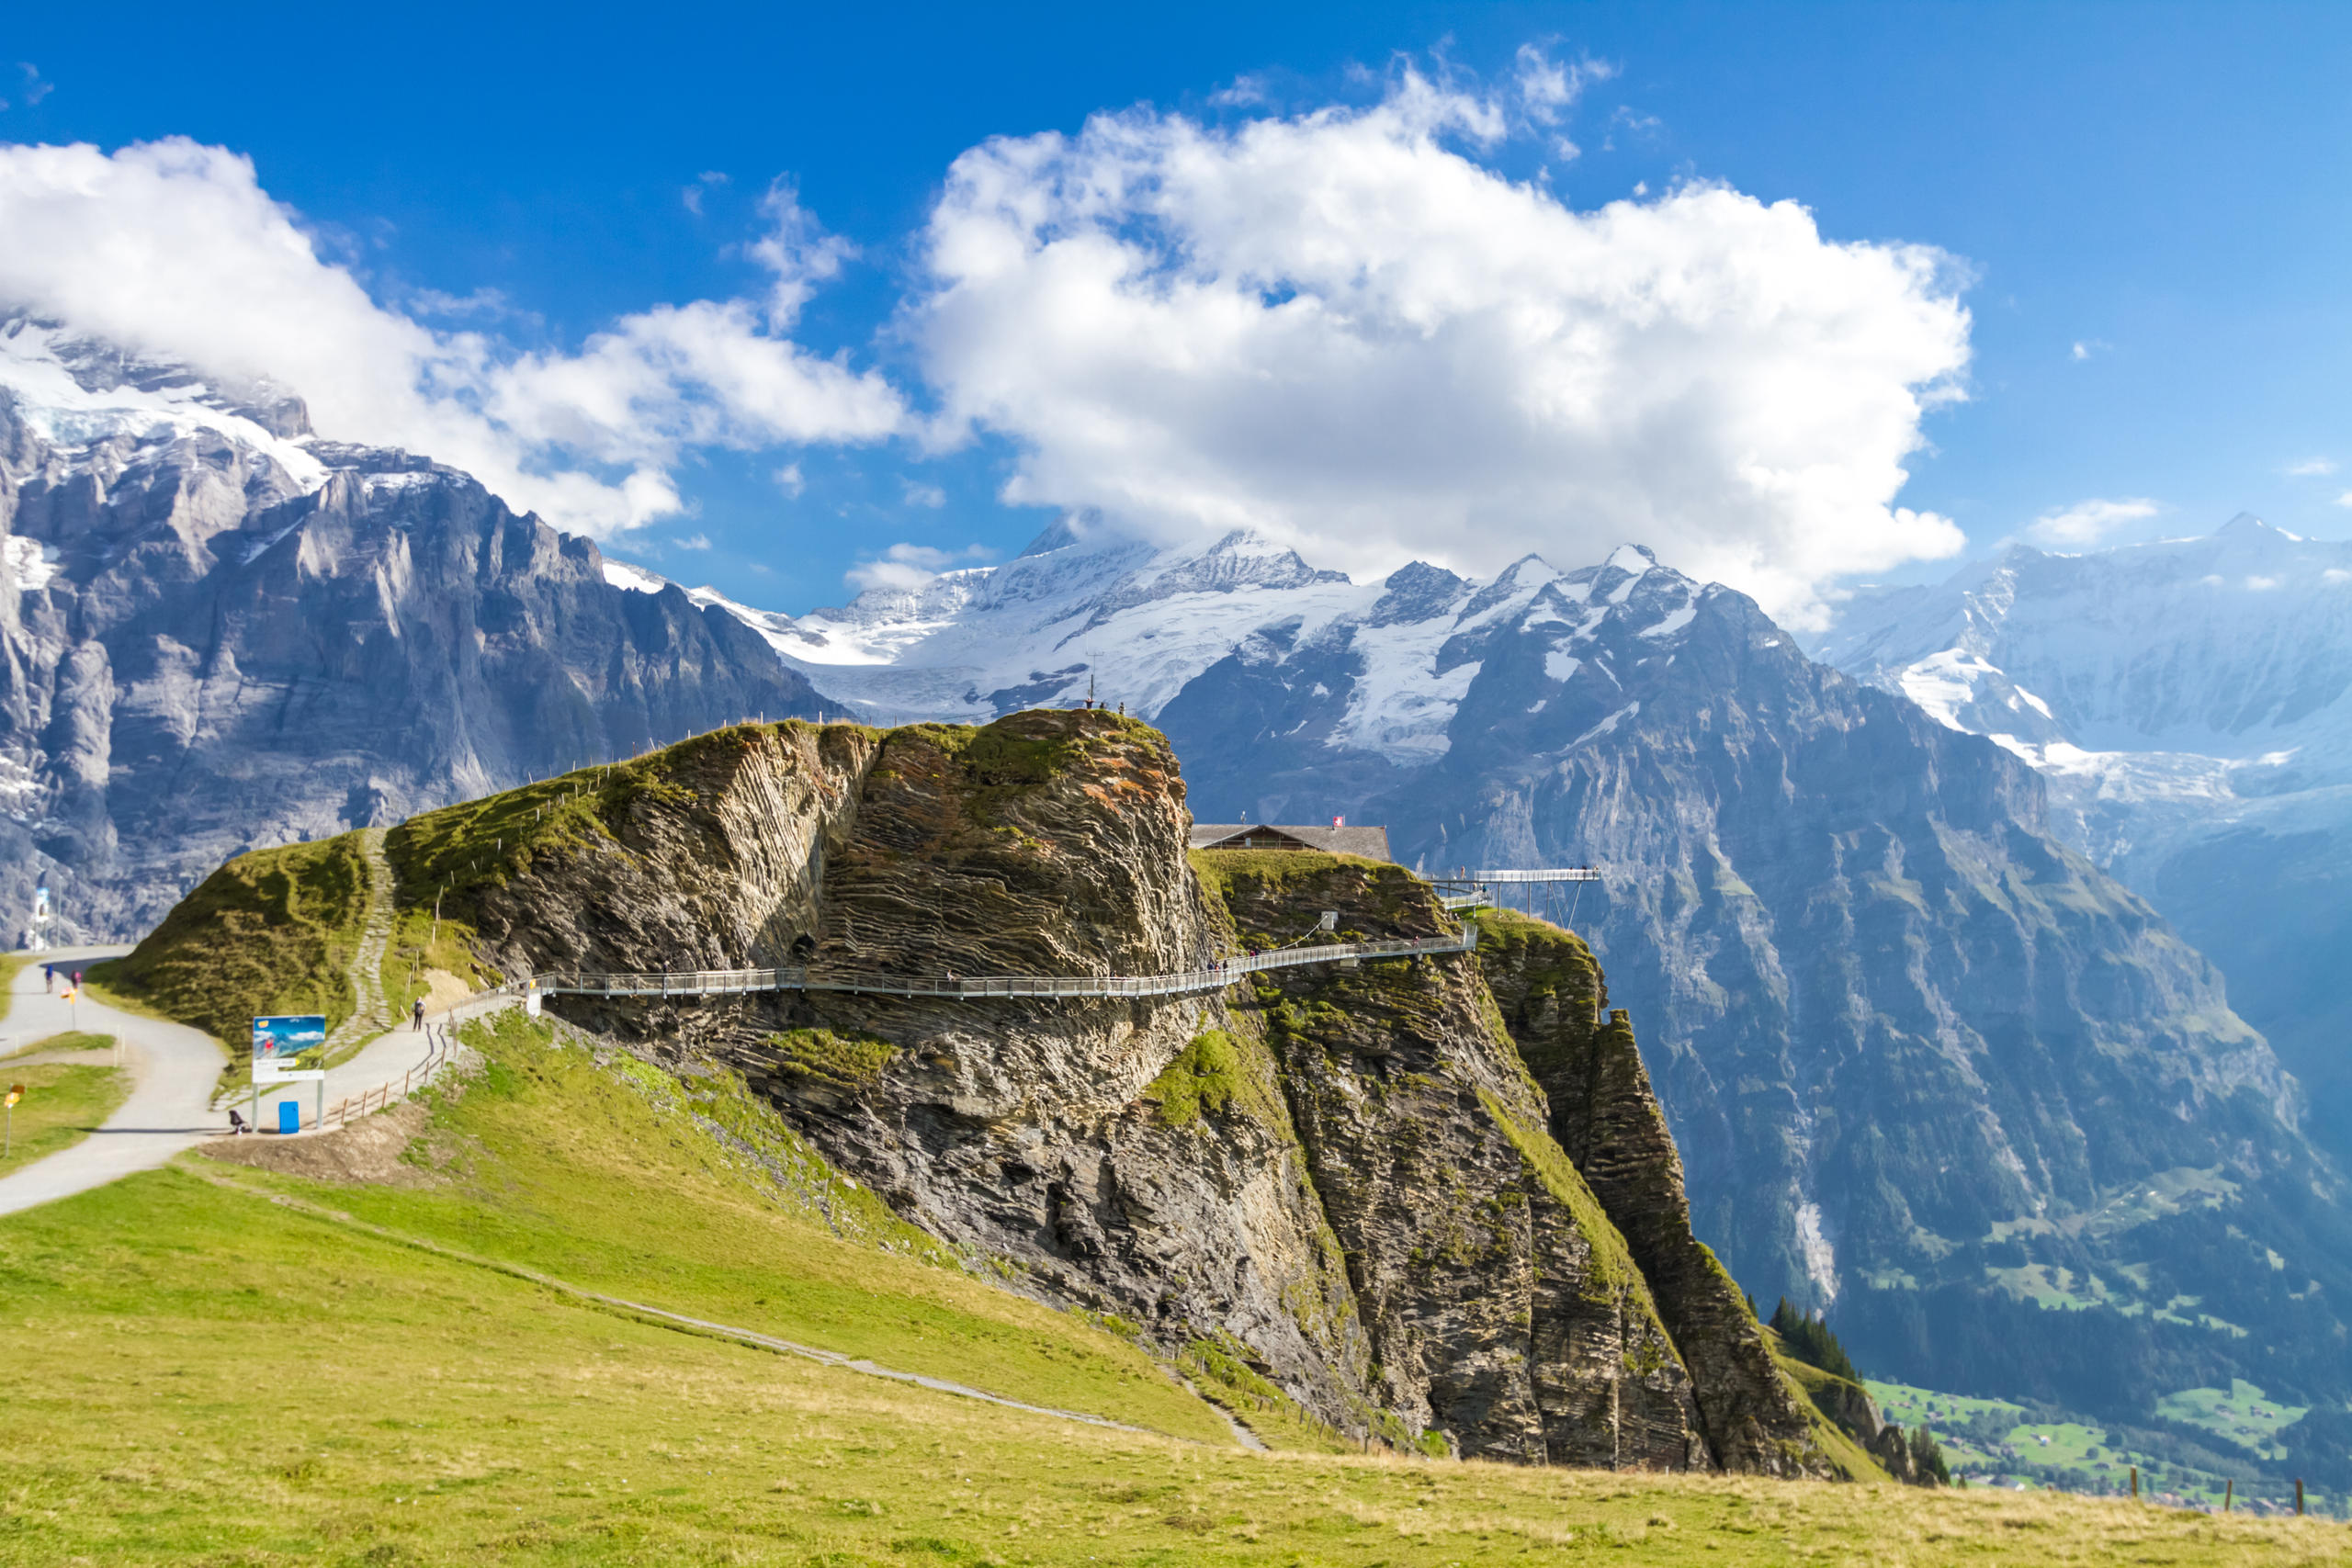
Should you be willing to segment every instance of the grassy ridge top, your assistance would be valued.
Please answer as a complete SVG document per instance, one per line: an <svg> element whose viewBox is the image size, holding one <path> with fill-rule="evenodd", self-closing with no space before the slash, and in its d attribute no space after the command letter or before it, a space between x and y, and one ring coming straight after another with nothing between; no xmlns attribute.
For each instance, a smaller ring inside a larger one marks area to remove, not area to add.
<svg viewBox="0 0 2352 1568"><path fill-rule="evenodd" d="M102 980L135 999L234 1045L246 1040L254 1015L314 1012L324 1014L331 1031L350 1015L356 1003L345 973L357 947L367 908L368 871L356 832L319 841L250 852L223 864L181 901L130 954L107 965Z"/></svg>

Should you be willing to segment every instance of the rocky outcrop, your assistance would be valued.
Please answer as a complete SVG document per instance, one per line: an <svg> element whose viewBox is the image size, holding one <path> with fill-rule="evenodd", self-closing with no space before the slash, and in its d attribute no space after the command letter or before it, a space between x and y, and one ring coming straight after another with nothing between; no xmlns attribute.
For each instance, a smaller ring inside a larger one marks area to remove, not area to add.
<svg viewBox="0 0 2352 1568"><path fill-rule="evenodd" d="M1754 1391L1717 1388L1726 1352L1681 1348L1676 1321L1713 1334L1717 1302L1687 1306L1658 1287L1551 1129L1575 1125L1628 1214L1685 1213L1670 1145L1611 1163L1604 1146L1624 1109L1569 1104L1531 1075L1474 954L1270 972L1250 988L1170 998L961 1002L814 991L644 1006L557 997L551 1005L672 1063L722 1063L742 1072L842 1169L1013 1287L1125 1324L1244 1408L1274 1398L1344 1438L1532 1462L1788 1471L1818 1468L1803 1433L1766 1432ZM726 729L633 764L418 818L387 844L412 900L432 888L507 972L805 964L833 975L1149 974L1302 936L1330 910L1342 934L1420 937L1453 929L1427 886L1399 868L1310 855L1186 859L1184 787L1160 735L1109 714L1031 711L978 730L926 726L886 733L796 724Z"/></svg>
<svg viewBox="0 0 2352 1568"><path fill-rule="evenodd" d="M1360 1314L1378 1353L1383 1402L1467 1454L1569 1464L1684 1468L1707 1461L1686 1372L1648 1287L1617 1232L1545 1130L1551 1111L1495 1020L1478 967L1466 958L1267 972L1246 1008L1262 1019L1313 1183L1345 1257ZM1341 865L1294 871L1292 855L1271 854L1217 874L1243 945L1262 948L1296 936L1329 909L1344 939L1434 935L1442 919L1427 887L1396 866Z"/></svg>
<svg viewBox="0 0 2352 1568"><path fill-rule="evenodd" d="M1607 1010L1605 980L1580 939L1546 922L1498 911L1486 920L1480 951L1486 982L1550 1108L1550 1129L1625 1239L1633 1258L1655 1291L1668 1328L1693 1378L1702 1427L1722 1463L1730 1468L1771 1472L1796 1462L1806 1446L1809 1420L1801 1400L1780 1374L1753 1311L1730 1276L1692 1231L1680 1159L1652 1088L1625 1010Z"/></svg>
<svg viewBox="0 0 2352 1568"><path fill-rule="evenodd" d="M1797 1371L1807 1399L1822 1417L1851 1438L1894 1481L1914 1484L1926 1483L1908 1438L1901 1426L1886 1422L1873 1396L1860 1383L1806 1366Z"/></svg>

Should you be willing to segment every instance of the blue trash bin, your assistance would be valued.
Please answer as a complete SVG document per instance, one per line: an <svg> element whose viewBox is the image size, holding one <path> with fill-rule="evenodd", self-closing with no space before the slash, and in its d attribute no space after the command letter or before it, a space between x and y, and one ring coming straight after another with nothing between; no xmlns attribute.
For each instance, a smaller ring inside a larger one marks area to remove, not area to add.
<svg viewBox="0 0 2352 1568"><path fill-rule="evenodd" d="M283 1135L299 1133L300 1114L299 1103L291 1098L277 1101L277 1132Z"/></svg>

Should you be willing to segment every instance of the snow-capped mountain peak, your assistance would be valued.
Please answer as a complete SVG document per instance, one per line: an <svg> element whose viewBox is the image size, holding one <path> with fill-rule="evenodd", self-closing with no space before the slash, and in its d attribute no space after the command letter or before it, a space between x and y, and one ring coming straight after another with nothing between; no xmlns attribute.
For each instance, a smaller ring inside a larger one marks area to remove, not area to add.
<svg viewBox="0 0 2352 1568"><path fill-rule="evenodd" d="M1636 544L1621 547L1600 564L1566 572L1531 554L1482 583L1426 562L1409 562L1375 584L1315 568L1286 546L1244 530L1193 544L1159 546L1074 519L1055 523L1012 560L868 590L848 604L794 616L742 606L708 587L691 591L695 603L734 614L828 695L876 722L986 719L1024 706L1095 697L1150 719L1220 666L1281 670L1328 713L1316 728L1325 747L1413 766L1445 754L1458 707L1498 641L1535 640L1553 680L1569 680L1587 657L1569 650L1613 627L1638 640L1642 659L1666 649L1696 615L1702 591ZM657 592L663 579L611 562L614 581Z"/></svg>
<svg viewBox="0 0 2352 1568"><path fill-rule="evenodd" d="M175 443L208 434L251 457L265 458L281 472L272 479L289 493L306 493L324 483L330 467L310 449L308 416L299 398L267 383L229 388L182 364L137 355L27 316L0 319L0 392L27 428L57 458L117 468L153 462Z"/></svg>
<svg viewBox="0 0 2352 1568"><path fill-rule="evenodd" d="M707 587L689 591L694 603L734 614L829 695L874 721L984 720L1023 706L1079 700L1089 693L1149 719L1219 662L1277 663L1337 657L1344 663L1345 710L1328 729L1327 744L1412 763L1444 754L1450 724L1492 637L1530 629L1564 647L1615 614L1638 615L1650 640L1670 639L1693 616L1697 588L1639 546L1623 546L1600 565L1566 573L1532 554L1483 583L1418 560L1369 585L1310 565L1286 546L1241 529L1204 543L1164 547L1067 519L1048 527L1012 560L867 590L848 604L796 616L747 607ZM616 584L654 592L666 581L641 569L609 561L606 572Z"/></svg>
<svg viewBox="0 0 2352 1568"><path fill-rule="evenodd" d="M2352 782L2352 706L2338 700L2352 684L2352 543L2303 539L2242 513L2208 537L2158 541L2085 555L2063 557L2018 545L1994 562L1964 569L1939 586L1860 592L1814 648L1820 659L1916 699L1951 726L1989 735L2026 753L2059 741L2085 752L2188 753L2244 764L2294 749L2307 768L2323 759Z"/></svg>

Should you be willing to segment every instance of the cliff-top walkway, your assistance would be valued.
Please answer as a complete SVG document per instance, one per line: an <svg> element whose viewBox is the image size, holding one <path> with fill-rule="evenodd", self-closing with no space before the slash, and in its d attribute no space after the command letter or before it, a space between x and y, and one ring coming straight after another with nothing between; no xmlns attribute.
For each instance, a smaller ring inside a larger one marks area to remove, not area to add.
<svg viewBox="0 0 2352 1568"><path fill-rule="evenodd" d="M805 966L639 973L552 972L534 977L516 988L546 995L581 995L608 998L693 997L792 990L952 999L1035 998L1148 997L1201 993L1221 989L1253 973L1313 964L1458 953L1476 949L1478 931L1470 911L1488 904L1487 885L1600 881L1600 873L1589 866L1511 871L1463 871L1436 880L1442 908L1464 914L1461 932L1451 936L1290 947L1224 959L1200 968L1144 976L942 976L937 977L817 974Z"/></svg>

